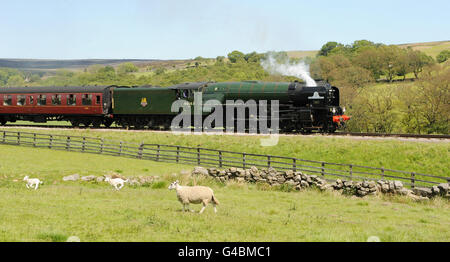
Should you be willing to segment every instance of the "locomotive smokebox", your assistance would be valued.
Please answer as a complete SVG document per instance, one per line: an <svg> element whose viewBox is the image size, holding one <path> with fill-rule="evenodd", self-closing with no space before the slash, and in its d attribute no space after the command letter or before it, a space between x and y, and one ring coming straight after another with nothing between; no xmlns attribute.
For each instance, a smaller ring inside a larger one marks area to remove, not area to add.
<svg viewBox="0 0 450 262"><path fill-rule="evenodd" d="M299 107L319 107L327 105L330 106L339 106L339 92L338 88L332 86L328 83L323 81L317 82L317 86L308 86L303 83L297 82L293 82L289 85L288 92L289 98L293 105Z"/></svg>

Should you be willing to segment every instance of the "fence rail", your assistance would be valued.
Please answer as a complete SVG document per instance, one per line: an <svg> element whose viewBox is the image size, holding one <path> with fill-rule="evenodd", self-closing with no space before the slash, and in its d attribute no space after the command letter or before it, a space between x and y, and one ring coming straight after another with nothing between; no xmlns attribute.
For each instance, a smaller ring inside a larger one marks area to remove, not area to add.
<svg viewBox="0 0 450 262"><path fill-rule="evenodd" d="M254 166L261 168L273 168L281 170L289 170L300 171L321 176L330 182L337 179L352 180L369 180L390 179L401 180L403 184L412 188L419 186L429 187L441 183L450 182L450 177L437 176L433 175L389 169L381 167L371 167L359 165L334 163L301 159L289 157L237 152L197 147L189 147L173 145L147 144L143 143L137 144L91 137L58 135L24 132L0 131L0 144L17 145L48 148L52 149L119 156L173 163L201 165L208 167L217 167L221 168L232 167L248 168Z"/></svg>

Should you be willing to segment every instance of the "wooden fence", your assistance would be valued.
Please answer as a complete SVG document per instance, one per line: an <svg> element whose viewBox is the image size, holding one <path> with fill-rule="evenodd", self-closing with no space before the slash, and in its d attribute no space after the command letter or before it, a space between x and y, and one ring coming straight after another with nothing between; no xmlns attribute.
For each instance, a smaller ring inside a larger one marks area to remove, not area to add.
<svg viewBox="0 0 450 262"><path fill-rule="evenodd" d="M157 161L185 164L201 165L207 167L236 167L249 168L253 166L264 168L272 167L278 170L287 170L302 171L306 173L319 175L330 182L339 178L343 180L377 180L381 179L400 180L403 184L412 188L419 186L429 187L441 183L450 182L450 177L437 176L433 175L389 169L381 167L371 167L359 165L332 163L320 161L307 160L290 157L264 155L194 147L188 147L173 145L147 144L143 143L139 144L128 143L120 141L78 136L69 136L24 132L0 131L0 144L19 145L98 154L127 157Z"/></svg>

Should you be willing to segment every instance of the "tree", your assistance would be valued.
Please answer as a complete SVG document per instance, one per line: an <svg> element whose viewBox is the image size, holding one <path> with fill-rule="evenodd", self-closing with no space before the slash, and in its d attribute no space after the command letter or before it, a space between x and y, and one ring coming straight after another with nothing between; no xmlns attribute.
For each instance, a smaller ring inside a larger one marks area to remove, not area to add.
<svg viewBox="0 0 450 262"><path fill-rule="evenodd" d="M117 68L117 73L121 75L124 74L135 72L138 72L139 68L132 63L130 62L120 64Z"/></svg>
<svg viewBox="0 0 450 262"><path fill-rule="evenodd" d="M422 71L425 66L433 64L433 58L418 50L407 49L407 53L409 64L414 74L416 79L418 78L418 74Z"/></svg>
<svg viewBox="0 0 450 262"><path fill-rule="evenodd" d="M25 84L24 78L20 75L14 75L10 77L9 77L6 85L9 87L17 87L24 86Z"/></svg>
<svg viewBox="0 0 450 262"><path fill-rule="evenodd" d="M367 48L376 47L377 45L373 42L366 40L357 40L353 42L352 47L352 52L356 53L365 50Z"/></svg>
<svg viewBox="0 0 450 262"><path fill-rule="evenodd" d="M244 56L245 55L241 52L236 50L234 51L233 51L227 55L229 60L230 60L231 63L236 63L240 61L245 61Z"/></svg>
<svg viewBox="0 0 450 262"><path fill-rule="evenodd" d="M252 53L245 54L244 59L249 63L260 63L260 61L263 56L264 55L261 55L255 52L250 52Z"/></svg>
<svg viewBox="0 0 450 262"><path fill-rule="evenodd" d="M111 66L107 66L98 70L97 74L96 75L98 80L103 83L108 83L108 81L112 81L116 78L115 69Z"/></svg>
<svg viewBox="0 0 450 262"><path fill-rule="evenodd" d="M8 82L9 78L11 78L12 76L20 76L23 80L23 73L20 71L16 69L8 68L0 68L0 86L6 86ZM20 78L16 77L16 80L13 81L15 81L19 79Z"/></svg>
<svg viewBox="0 0 450 262"><path fill-rule="evenodd" d="M386 79L390 82L392 82L393 78L400 63L400 58L401 50L398 46L392 45L388 45L390 46L381 46L377 48L380 59L381 70L386 77Z"/></svg>
<svg viewBox="0 0 450 262"><path fill-rule="evenodd" d="M426 126L428 133L436 132L448 134L449 130L450 110L450 68L434 67L436 68L425 71L421 81L418 82L418 87L422 108L423 115L426 120Z"/></svg>
<svg viewBox="0 0 450 262"><path fill-rule="evenodd" d="M356 55L353 59L354 63L371 72L371 75L374 80L377 80L383 72L382 71L382 62L381 57L379 54L378 48L374 47L368 47L363 50L362 50L356 54Z"/></svg>
<svg viewBox="0 0 450 262"><path fill-rule="evenodd" d="M310 71L313 78L319 79L323 79L327 81L333 81L333 71L335 71L339 68L343 69L351 66L350 60L341 54L335 54L328 56L321 56L316 59L311 63L310 67Z"/></svg>
<svg viewBox="0 0 450 262"><path fill-rule="evenodd" d="M220 64L224 62L225 58L224 56L217 56L216 59L216 63L219 63Z"/></svg>
<svg viewBox="0 0 450 262"><path fill-rule="evenodd" d="M446 60L450 58L450 50L445 50L441 51L437 56L436 59L438 63L442 63L446 61Z"/></svg>
<svg viewBox="0 0 450 262"><path fill-rule="evenodd" d="M342 47L343 45L339 43L335 42L327 42L327 43L323 45L317 55L318 56L328 56L329 53L334 49L338 47Z"/></svg>
<svg viewBox="0 0 450 262"><path fill-rule="evenodd" d="M401 76L403 76L403 80L407 79L406 78L406 74L412 71L412 67L410 62L409 59L407 51L403 49L402 48L400 52L399 50L398 59L397 57L398 60L394 69L396 73L396 75Z"/></svg>

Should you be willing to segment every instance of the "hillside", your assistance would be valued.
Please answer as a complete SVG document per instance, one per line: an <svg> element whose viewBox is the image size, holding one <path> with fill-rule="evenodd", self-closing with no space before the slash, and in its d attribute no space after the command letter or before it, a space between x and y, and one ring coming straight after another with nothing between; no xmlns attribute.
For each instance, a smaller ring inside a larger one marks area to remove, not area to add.
<svg viewBox="0 0 450 262"><path fill-rule="evenodd" d="M154 66L164 66L168 64L172 65L173 64L185 63L185 60L167 60L145 59L78 59L68 60L46 59L4 59L0 58L0 67L4 67L17 69L27 71L52 71L58 69L63 69L78 70L86 68L92 65L112 66L116 66L122 63L130 62L140 67L143 67L151 65Z"/></svg>
<svg viewBox="0 0 450 262"><path fill-rule="evenodd" d="M27 71L40 72L51 72L58 69L81 70L93 65L114 66L114 67L122 63L130 62L141 68L151 67L178 68L183 68L194 60L168 60L146 59L73 59L69 60L47 59L12 59L0 58L0 67L12 68ZM419 50L434 58L435 58L437 54L443 50L450 49L450 41L438 41L434 42L414 43L401 44L397 45L403 48L411 47L415 50ZM286 52L290 58L296 58L315 57L318 51L319 50L300 51L302 50L292 50Z"/></svg>
<svg viewBox="0 0 450 262"><path fill-rule="evenodd" d="M313 50L311 51L286 51L289 57L292 58L300 58L311 57L315 57L318 52L317 50Z"/></svg>
<svg viewBox="0 0 450 262"><path fill-rule="evenodd" d="M419 50L434 58L442 51L445 50L450 50L450 41L436 41L434 42L411 43L402 44L398 44L398 46L402 48L406 48L410 47L415 50ZM308 56L312 57L316 56L316 55L318 51L317 50L305 51L298 51L292 50L294 51L287 51L288 56L292 58L301 58L308 57Z"/></svg>
<svg viewBox="0 0 450 262"><path fill-rule="evenodd" d="M450 50L450 41L438 41L434 42L414 43L405 44L401 44L397 46L404 48L410 47L415 50L419 50L434 58L442 51L445 50Z"/></svg>

